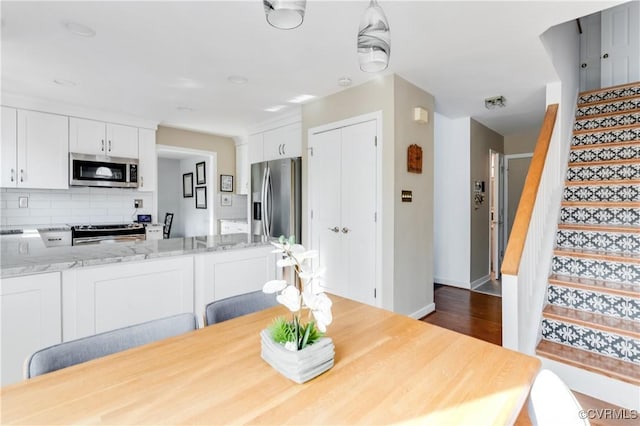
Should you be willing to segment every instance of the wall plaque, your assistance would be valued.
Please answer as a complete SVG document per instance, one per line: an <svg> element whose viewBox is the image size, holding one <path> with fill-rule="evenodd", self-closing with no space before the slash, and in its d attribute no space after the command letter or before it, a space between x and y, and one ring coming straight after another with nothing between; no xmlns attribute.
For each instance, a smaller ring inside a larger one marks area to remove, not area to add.
<svg viewBox="0 0 640 426"><path fill-rule="evenodd" d="M407 164L408 168L408 172L417 173L422 173L422 149L418 144L413 144L408 147L408 159Z"/></svg>

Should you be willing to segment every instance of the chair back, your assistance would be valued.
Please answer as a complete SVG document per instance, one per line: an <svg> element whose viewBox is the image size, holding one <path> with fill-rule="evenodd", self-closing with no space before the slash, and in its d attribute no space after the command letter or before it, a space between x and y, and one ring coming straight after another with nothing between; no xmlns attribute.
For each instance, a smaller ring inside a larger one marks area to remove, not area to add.
<svg viewBox="0 0 640 426"><path fill-rule="evenodd" d="M165 216L163 234L163 238L166 239L170 238L170 234L174 213L166 213Z"/></svg>
<svg viewBox="0 0 640 426"><path fill-rule="evenodd" d="M191 313L184 313L102 333L48 347L37 351L28 358L25 364L25 378L30 378L124 350L188 332L197 329L197 322L195 316Z"/></svg>
<svg viewBox="0 0 640 426"><path fill-rule="evenodd" d="M205 324L209 325L221 322L269 308L278 304L274 294L266 294L261 291L256 291L215 301L208 304L205 309Z"/></svg>
<svg viewBox="0 0 640 426"><path fill-rule="evenodd" d="M543 369L537 375L532 386L528 403L528 414L533 425L578 425L582 426L590 424L588 420L580 418L582 408L571 391L561 379L550 370Z"/></svg>

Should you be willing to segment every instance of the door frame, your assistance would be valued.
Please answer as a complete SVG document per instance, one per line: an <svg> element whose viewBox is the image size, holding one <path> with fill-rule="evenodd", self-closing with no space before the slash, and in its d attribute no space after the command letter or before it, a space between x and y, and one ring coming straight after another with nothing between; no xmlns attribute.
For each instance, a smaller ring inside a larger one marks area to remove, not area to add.
<svg viewBox="0 0 640 426"><path fill-rule="evenodd" d="M309 144L313 136L317 134L369 121L376 120L377 147L376 158L376 210L375 261L375 277L376 307L383 307L385 295L381 281L382 277L382 166L383 132L383 115L381 110L374 112L360 115L314 127L308 129L307 136L307 159L309 158L311 148ZM307 228L305 234L306 241L312 241L311 225L312 221L311 212L311 197L307 196L307 202L308 206L307 211ZM309 189L313 178L311 161L307 161L307 181L305 192L309 195Z"/></svg>
<svg viewBox="0 0 640 426"><path fill-rule="evenodd" d="M504 173L503 198L504 202L503 207L503 219L503 233L504 234L502 251L506 251L506 247L508 242L509 237L508 230L508 219L508 176L509 160L512 159L533 158L533 152L529 153L512 154L504 155Z"/></svg>
<svg viewBox="0 0 640 426"><path fill-rule="evenodd" d="M504 160L505 155L497 150L489 149L489 169L490 167L489 187L489 265L490 277L492 269L495 274L492 278L497 280L501 278L500 270L504 251L504 239L505 241L504 229L501 225L501 217L504 224L505 203L504 194L504 177L505 173ZM492 210L497 214L496 226L492 230L493 219L491 214ZM490 174L493 167L495 171L493 178ZM494 164L494 158L498 160ZM502 232L502 239L499 237Z"/></svg>

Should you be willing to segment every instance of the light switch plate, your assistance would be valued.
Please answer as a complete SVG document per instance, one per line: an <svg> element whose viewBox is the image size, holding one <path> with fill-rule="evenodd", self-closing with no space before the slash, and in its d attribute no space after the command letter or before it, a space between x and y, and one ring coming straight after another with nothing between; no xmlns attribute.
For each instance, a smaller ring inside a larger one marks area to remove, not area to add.
<svg viewBox="0 0 640 426"><path fill-rule="evenodd" d="M19 198L18 196L19 208L28 208L28 197L24 196L20 196Z"/></svg>

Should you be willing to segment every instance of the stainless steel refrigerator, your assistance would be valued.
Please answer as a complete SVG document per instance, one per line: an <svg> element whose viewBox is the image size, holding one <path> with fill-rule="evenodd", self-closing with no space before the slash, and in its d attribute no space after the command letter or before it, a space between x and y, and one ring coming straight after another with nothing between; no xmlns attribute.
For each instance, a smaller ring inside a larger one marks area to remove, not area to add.
<svg viewBox="0 0 640 426"><path fill-rule="evenodd" d="M252 234L277 238L283 235L287 237L295 234L296 242L301 242L301 157L282 159L253 164L251 168L252 214Z"/></svg>

